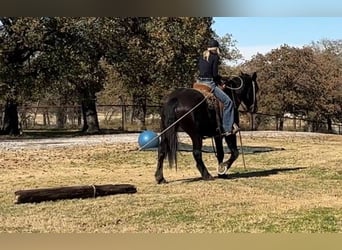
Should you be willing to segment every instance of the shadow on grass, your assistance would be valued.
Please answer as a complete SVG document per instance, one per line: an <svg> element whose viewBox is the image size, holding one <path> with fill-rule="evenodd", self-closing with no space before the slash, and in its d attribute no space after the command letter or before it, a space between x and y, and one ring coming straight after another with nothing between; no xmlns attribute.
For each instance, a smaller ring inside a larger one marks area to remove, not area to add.
<svg viewBox="0 0 342 250"><path fill-rule="evenodd" d="M244 154L248 154L263 153L274 151L279 151L286 150L283 148L268 147L260 146L243 146L242 148L238 146L238 150L242 153L242 149ZM192 145L185 143L180 143L179 142L178 151L187 152L192 152L193 150ZM215 153L215 150L213 146L203 146L202 148L202 152L205 153ZM159 149L157 148L146 148L148 149L143 149L143 151L156 151ZM230 152L229 148L226 146L224 146L224 152L229 154Z"/></svg>
<svg viewBox="0 0 342 250"><path fill-rule="evenodd" d="M275 168L268 170L253 171L247 172L238 172L229 174L223 177L221 177L215 176L214 179L230 180L248 178L261 177L265 177L278 174L283 172L296 171L303 169L305 169L305 167L294 167L292 168ZM202 181L202 177L198 177L194 178L191 178L175 180L176 181L170 181L170 183L175 182L182 182L186 183L191 182Z"/></svg>
<svg viewBox="0 0 342 250"><path fill-rule="evenodd" d="M224 179L236 179L245 178L262 177L266 177L271 175L275 175L283 172L294 171L305 169L305 167L295 167L291 168L275 168L268 170L253 171L249 172L245 172L239 173L240 172L229 174L224 178L215 177L215 178Z"/></svg>

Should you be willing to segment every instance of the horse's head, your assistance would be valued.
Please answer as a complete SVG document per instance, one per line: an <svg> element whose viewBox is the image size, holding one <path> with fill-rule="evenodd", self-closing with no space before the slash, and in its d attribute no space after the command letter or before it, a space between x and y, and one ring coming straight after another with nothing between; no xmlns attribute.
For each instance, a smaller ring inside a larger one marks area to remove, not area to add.
<svg viewBox="0 0 342 250"><path fill-rule="evenodd" d="M222 81L225 87L224 90L232 99L237 108L241 103L243 103L247 111L253 113L257 112L258 107L257 106L257 99L258 85L256 80L257 76L256 71L251 75L241 72L239 76L235 76L232 78L226 79L228 78L222 78Z"/></svg>

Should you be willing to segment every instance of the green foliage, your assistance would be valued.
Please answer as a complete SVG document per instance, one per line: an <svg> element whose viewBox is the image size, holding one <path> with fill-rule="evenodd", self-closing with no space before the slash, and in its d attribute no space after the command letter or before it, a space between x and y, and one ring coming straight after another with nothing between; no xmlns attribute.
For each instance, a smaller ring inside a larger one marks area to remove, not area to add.
<svg viewBox="0 0 342 250"><path fill-rule="evenodd" d="M35 75L32 69L32 60L36 57L38 52L41 48L41 42L43 37L42 28L38 18L32 18L26 17L24 18L2 18L0 19L2 26L0 26L0 79L2 87L1 89L0 96L5 99L14 99L23 101L28 98L33 96L38 86L35 83Z"/></svg>
<svg viewBox="0 0 342 250"><path fill-rule="evenodd" d="M156 102L158 102L163 95L172 88L189 85L192 83L197 67L197 58L205 41L211 34L210 26L212 21L211 18L177 18L159 17L157 18L128 18L121 20L125 35L121 40L121 46L119 50L112 53L109 59L118 73L128 92L133 96L143 96ZM123 60L116 60L120 58Z"/></svg>
<svg viewBox="0 0 342 250"><path fill-rule="evenodd" d="M90 18L86 17L78 18L54 17L32 18L1 18L2 23L0 36L1 42L1 55L0 60L1 66L0 73L1 81L5 83L8 89L11 89L17 92L16 98L21 98L28 100L32 100L33 96L40 97L45 96L51 92L55 98L67 96L70 101L70 94L74 97L72 101L76 101L79 97L84 98L85 95L94 96L97 91L102 90L105 76L104 72L99 62L106 53L108 49L114 43L111 38L117 33L115 27L117 23L115 19L99 18ZM3 92L2 95L7 94Z"/></svg>
<svg viewBox="0 0 342 250"><path fill-rule="evenodd" d="M171 90L178 87L190 87L194 81L197 73L197 67L198 57L206 47L209 39L215 37L220 41L223 59L233 59L239 56L231 35L218 38L211 28L214 19L207 17L130 17L126 18L78 17L28 17L8 18L1 18L0 29L1 52L0 59L0 96L5 100L11 98L23 104L29 104L33 102L45 105L74 105L96 100L97 96L107 104L120 103L132 103L138 105L141 110L135 111L133 117L137 118L144 124L147 103L158 105L163 97Z"/></svg>
<svg viewBox="0 0 342 250"><path fill-rule="evenodd" d="M214 37L220 42L223 61L239 59L241 56L231 35L227 34L220 38L210 29L214 19L208 17L147 17L125 18L80 17L76 18L64 17L2 17L0 28L0 98L4 100L10 98L15 99L21 103L41 101L54 105L79 103L81 99L95 98L101 90L100 100L106 99L105 103L129 102L138 103L135 98L143 98L142 104L149 102L157 104L173 87L190 87L197 74L197 59L205 48L209 38ZM260 111L273 114L283 114L287 112L298 114L305 114L308 118L319 119L342 119L342 92L341 83L342 50L341 41L323 40L312 44L310 47L296 48L284 45L265 55L258 54L241 68L250 71L257 71L260 87ZM221 68L223 74L230 75L239 71L223 64Z"/></svg>
<svg viewBox="0 0 342 250"><path fill-rule="evenodd" d="M199 55L206 46L208 39L215 35L211 28L213 20L209 17L162 17L116 18L82 17L75 18L65 17L42 17L38 18L26 17L1 18L1 26L0 39L1 43L0 72L2 96L8 95L10 89L16 91L15 98L21 98L26 101L35 101L47 96L55 104L59 98L74 102L86 95L93 96L104 88L105 80L113 77L108 77L108 73L116 75L116 79L122 83L121 94L126 93L132 97L142 95L155 102L159 101L163 95L173 88L191 85L197 72L197 60ZM235 58L237 50L230 34L220 40L223 58ZM103 60L113 68L103 67Z"/></svg>

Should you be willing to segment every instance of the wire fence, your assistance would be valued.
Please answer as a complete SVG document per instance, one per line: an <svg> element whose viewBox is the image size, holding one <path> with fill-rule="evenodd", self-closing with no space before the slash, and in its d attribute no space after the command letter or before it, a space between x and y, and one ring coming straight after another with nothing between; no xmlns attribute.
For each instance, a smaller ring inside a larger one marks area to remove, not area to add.
<svg viewBox="0 0 342 250"><path fill-rule="evenodd" d="M22 130L38 130L61 129L68 129L81 130L83 125L83 120L80 106L20 106L18 109L20 124ZM137 114L138 105L97 105L97 111L100 129L108 129L127 132L139 131L143 129L149 129L159 132L160 116L159 117L160 106L147 106L144 124ZM240 125L243 130L270 130L275 131L279 130L290 131L315 132L322 132L327 133L342 134L342 123L332 122L329 127L326 123L305 119L304 117L297 117L289 115L285 117L275 115L259 113L252 115L240 111ZM2 125L4 113L3 107L0 107L0 129Z"/></svg>

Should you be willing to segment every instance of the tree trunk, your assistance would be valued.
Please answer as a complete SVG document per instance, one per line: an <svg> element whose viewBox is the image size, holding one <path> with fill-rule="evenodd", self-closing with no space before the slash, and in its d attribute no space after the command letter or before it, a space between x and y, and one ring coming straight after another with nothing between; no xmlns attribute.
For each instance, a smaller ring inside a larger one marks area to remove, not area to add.
<svg viewBox="0 0 342 250"><path fill-rule="evenodd" d="M44 126L50 126L50 122L49 111L47 107L43 112L44 124Z"/></svg>
<svg viewBox="0 0 342 250"><path fill-rule="evenodd" d="M332 133L333 132L332 125L332 120L329 118L327 118L328 132Z"/></svg>
<svg viewBox="0 0 342 250"><path fill-rule="evenodd" d="M58 129L62 129L65 128L66 120L66 111L64 107L60 106L61 107L57 107L56 116L56 124Z"/></svg>
<svg viewBox="0 0 342 250"><path fill-rule="evenodd" d="M78 107L80 108L77 108L77 124L79 128L82 124L82 107Z"/></svg>
<svg viewBox="0 0 342 250"><path fill-rule="evenodd" d="M2 131L3 134L8 135L18 135L20 134L19 125L19 120L17 106L18 106L16 102L13 100L8 100L5 106L4 119Z"/></svg>
<svg viewBox="0 0 342 250"><path fill-rule="evenodd" d="M82 101L82 105L83 123L83 127L82 132L91 133L96 133L100 131L97 113L96 104L96 100L94 99L86 99Z"/></svg>
<svg viewBox="0 0 342 250"><path fill-rule="evenodd" d="M284 127L284 118L282 117L278 118L280 119L279 122L279 129L277 130L283 131Z"/></svg>
<svg viewBox="0 0 342 250"><path fill-rule="evenodd" d="M115 184L117 185L108 184L106 185L77 186L66 187L50 188L33 189L25 190L19 190L15 192L16 198L15 203L38 203L44 201L54 201L62 199L88 198L95 198L101 196L128 193L137 193L136 187L130 184Z"/></svg>
<svg viewBox="0 0 342 250"><path fill-rule="evenodd" d="M284 123L284 115L277 115L276 118L276 130L279 131L283 131Z"/></svg>
<svg viewBox="0 0 342 250"><path fill-rule="evenodd" d="M137 105L134 105L133 110L133 117L137 119L140 124L139 123L141 131L146 129L146 121L147 105L147 100L146 96L141 96L135 95L133 98L133 102Z"/></svg>
<svg viewBox="0 0 342 250"><path fill-rule="evenodd" d="M3 112L4 114L3 110L3 107L4 106L0 105L0 133L1 133L3 125Z"/></svg>

